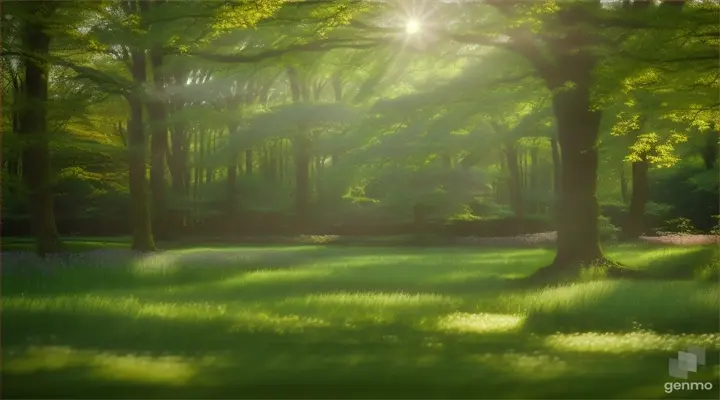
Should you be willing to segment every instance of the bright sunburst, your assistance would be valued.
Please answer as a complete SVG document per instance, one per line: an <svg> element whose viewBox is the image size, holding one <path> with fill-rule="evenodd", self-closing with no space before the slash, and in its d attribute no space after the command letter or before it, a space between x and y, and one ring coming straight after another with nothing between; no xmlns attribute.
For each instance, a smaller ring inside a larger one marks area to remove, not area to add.
<svg viewBox="0 0 720 400"><path fill-rule="evenodd" d="M421 27L420 22L416 19L411 19L406 22L406 33L409 34L415 34L419 32Z"/></svg>

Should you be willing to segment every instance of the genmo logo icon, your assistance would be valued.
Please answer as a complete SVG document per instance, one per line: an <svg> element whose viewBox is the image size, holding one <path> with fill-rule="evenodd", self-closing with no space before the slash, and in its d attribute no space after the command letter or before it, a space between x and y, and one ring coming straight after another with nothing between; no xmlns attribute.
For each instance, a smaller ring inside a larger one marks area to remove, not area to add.
<svg viewBox="0 0 720 400"><path fill-rule="evenodd" d="M699 347L691 346L685 351L679 351L676 358L669 358L669 375L674 378L683 379L688 379L689 372L697 372L699 366L704 366L706 362L706 358L705 349ZM664 392L669 393L676 391L700 390L707 391L711 390L715 387L712 382L666 382L664 385Z"/></svg>

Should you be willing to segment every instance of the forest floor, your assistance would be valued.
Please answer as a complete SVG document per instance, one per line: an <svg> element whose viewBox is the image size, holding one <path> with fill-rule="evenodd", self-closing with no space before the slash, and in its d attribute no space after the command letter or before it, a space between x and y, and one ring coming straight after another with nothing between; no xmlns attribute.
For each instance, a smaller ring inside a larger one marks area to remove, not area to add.
<svg viewBox="0 0 720 400"><path fill-rule="evenodd" d="M423 235L417 236L407 235L366 236L315 235L275 236L254 236L205 238L192 238L158 243L158 247L162 249L185 248L196 246L293 245L346 245L369 246L423 246L427 247L450 246L459 246L508 247L512 248L545 246L550 247L554 246L557 236L556 232L544 232L508 237L450 237L438 235ZM720 235L695 235L679 234L662 236L641 236L634 244L647 244L664 246L689 246L720 245ZM101 248L108 249L119 249L128 248L130 237L67 237L65 241L68 251L79 252ZM34 251L34 239L29 237L4 237L0 242L0 248L5 252Z"/></svg>
<svg viewBox="0 0 720 400"><path fill-rule="evenodd" d="M513 283L552 261L553 251L545 248L467 247L218 246L194 247L141 255L123 249L127 242L106 240L105 245L80 240L82 251L41 260L22 251L2 253L2 389L5 398L416 398L599 399L718 398L719 305L720 285L702 275L717 269L717 246L610 245L605 247L609 257L664 279L641 281L616 281L587 276L577 283L540 288L519 287ZM685 381L668 376L668 360L689 345L707 348L707 361ZM711 382L713 390L665 391L667 382Z"/></svg>

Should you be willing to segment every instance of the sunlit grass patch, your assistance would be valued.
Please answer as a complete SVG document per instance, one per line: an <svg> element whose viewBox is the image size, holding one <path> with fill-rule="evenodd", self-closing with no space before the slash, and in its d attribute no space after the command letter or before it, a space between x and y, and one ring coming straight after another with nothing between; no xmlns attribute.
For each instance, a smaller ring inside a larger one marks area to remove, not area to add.
<svg viewBox="0 0 720 400"><path fill-rule="evenodd" d="M510 277L526 275L549 262L553 253L544 249L426 248L349 248L310 246L298 251L297 247L199 248L161 252L150 256L113 252L104 268L91 265L107 255L93 254L70 259L47 275L38 271L4 277L2 306L4 351L4 390L15 397L80 397L87 390L77 384L95 385L95 397L101 397L107 381L122 385L124 398L168 396L185 398L253 397L243 385L277 386L295 382L319 397L345 397L349 382L367 390L361 398L418 397L433 389L436 398L450 398L448 388L463 385L471 391L456 396L480 398L585 398L589 397L617 398L616 393L633 393L638 398L660 398L669 358L688 343L709 348L717 341L718 285L697 282L593 281L536 289L516 284ZM611 256L640 269L654 269L696 253L685 247L679 252L628 246L610 250ZM397 386L397 396L382 391ZM339 388L328 396L327 387ZM289 392L276 397L295 397Z"/></svg>
<svg viewBox="0 0 720 400"><path fill-rule="evenodd" d="M531 381L550 378L557 378L566 374L570 370L571 366L561 358L553 354L537 352L533 353L517 352L510 349L504 353L467 354L464 361L471 363L492 365L501 370L507 371L518 377L523 377L524 380Z"/></svg>
<svg viewBox="0 0 720 400"><path fill-rule="evenodd" d="M33 346L21 352L5 352L3 363L3 370L12 373L29 373L44 371L60 370L70 368L87 368L91 375L106 380L157 383L176 385L183 385L195 375L196 369L195 365L201 365L204 360L187 360L180 357L168 356L154 357L135 354L117 354L87 350L79 350L64 346Z"/></svg>
<svg viewBox="0 0 720 400"><path fill-rule="evenodd" d="M716 349L720 339L720 334L679 335L661 334L649 331L644 332L616 333L599 333L595 332L587 333L559 334L551 335L546 338L545 342L548 347L566 351L590 352L624 354L636 352L653 351L667 351L669 355L674 351L683 350L689 345L698 346L708 349Z"/></svg>
<svg viewBox="0 0 720 400"><path fill-rule="evenodd" d="M456 313L440 318L437 323L438 329L447 331L466 332L480 333L493 332L507 332L517 330L521 325L524 318L518 315L495 314L481 313L477 314L459 313Z"/></svg>
<svg viewBox="0 0 720 400"><path fill-rule="evenodd" d="M695 333L716 332L720 322L718 303L720 291L716 285L699 285L693 282L651 282L599 281L548 288L526 297L527 313L526 327L533 330L546 331L631 331L646 329L667 332L678 332Z"/></svg>
<svg viewBox="0 0 720 400"><path fill-rule="evenodd" d="M323 318L333 322L337 327L349 327L366 324L374 325L379 324L397 323L401 321L412 323L421 321L423 316L438 315L455 309L463 303L461 299L429 293L420 293L342 292L314 294L300 297L285 298L268 306L277 312L289 314L300 314Z"/></svg>

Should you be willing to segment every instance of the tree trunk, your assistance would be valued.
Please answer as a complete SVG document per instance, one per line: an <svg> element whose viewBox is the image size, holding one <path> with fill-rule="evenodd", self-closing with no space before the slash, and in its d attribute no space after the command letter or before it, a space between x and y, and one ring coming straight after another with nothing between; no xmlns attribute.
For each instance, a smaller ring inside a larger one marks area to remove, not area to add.
<svg viewBox="0 0 720 400"><path fill-rule="evenodd" d="M530 150L530 163L531 167L529 173L529 191L532 195L528 198L532 198L531 212L536 215L540 214L540 203L537 199L540 191L540 176L539 149L533 146Z"/></svg>
<svg viewBox="0 0 720 400"><path fill-rule="evenodd" d="M620 187L621 197L623 204L627 205L628 203L628 185L627 178L625 172L625 166L623 162L619 171L620 173Z"/></svg>
<svg viewBox="0 0 720 400"><path fill-rule="evenodd" d="M143 125L143 106L139 91L142 86L146 81L146 58L144 50L134 48L131 53L132 59L131 71L136 88L135 92L127 96L130 110L130 118L128 124L129 179L130 194L132 199L133 227L132 250L144 252L155 250L155 245L152 230L151 216L146 175L146 141Z"/></svg>
<svg viewBox="0 0 720 400"><path fill-rule="evenodd" d="M568 62L562 64L567 66L565 80L574 82L574 88L557 93L552 100L557 122L558 136L561 153L559 212L557 216L557 253L552 266L566 272L576 272L582 266L604 259L600 244L598 223L599 209L596 193L596 185L598 162L597 140L602 112L591 109L590 98L592 63L587 63L585 57L574 57L570 56Z"/></svg>
<svg viewBox="0 0 720 400"><path fill-rule="evenodd" d="M18 117L18 133L23 139L21 157L24 163L31 166L24 171L23 180L27 188L37 252L40 256L61 251L63 246L58 233L55 217L51 178L50 151L47 123L48 79L49 66L45 61L35 60L27 60L25 64L25 84L24 103ZM42 20L48 16L43 15L35 20L36 14L31 21L25 21L23 43L26 50L41 57L49 55L50 39ZM49 5L39 2L34 7L39 15Z"/></svg>
<svg viewBox="0 0 720 400"><path fill-rule="evenodd" d="M309 150L310 141L305 134L298 134L293 141L294 158L295 168L295 183L296 187L295 196L295 210L299 223L299 227L304 227L308 220L309 192L309 176L310 154Z"/></svg>
<svg viewBox="0 0 720 400"><path fill-rule="evenodd" d="M304 228L308 220L309 190L310 141L304 126L298 126L298 132L293 139L293 146L295 169L295 211L299 229ZM291 89L292 99L295 104L302 102L303 96L307 91L302 89L301 83L296 68L290 67L287 71Z"/></svg>
<svg viewBox="0 0 720 400"><path fill-rule="evenodd" d="M215 132L210 131L205 144L205 151L203 157L203 161L206 162L211 158L213 154L213 150L215 139ZM204 168L205 176L205 183L206 185L210 184L213 180L214 168L213 166L208 165Z"/></svg>
<svg viewBox="0 0 720 400"><path fill-rule="evenodd" d="M177 235L184 230L186 222L189 218L189 213L186 207L190 192L188 158L189 152L187 127L184 122L177 120L173 125L171 135L171 151L168 157L168 163L171 176L172 191L174 199L177 204L169 210L168 217L168 224L173 235ZM184 69L178 68L173 72L173 78L176 85L180 87L184 86L187 79L187 73ZM172 100L172 111L176 114L180 114L184 107L183 99L176 95Z"/></svg>
<svg viewBox="0 0 720 400"><path fill-rule="evenodd" d="M228 232L233 235L236 231L237 213L237 177L239 154L236 150L231 149L227 167L227 204L228 228ZM229 137L228 142L230 146L234 146L233 139L237 133L238 128L237 123L230 123L228 127Z"/></svg>
<svg viewBox="0 0 720 400"><path fill-rule="evenodd" d="M150 59L152 68L155 94L154 98L148 102L147 107L151 129L151 159L150 182L152 201L152 209L154 233L158 239L167 239L169 232L165 187L165 170L168 159L167 155L168 151L167 114L164 92L165 81L163 68L163 57L162 48L154 47L150 52Z"/></svg>
<svg viewBox="0 0 720 400"><path fill-rule="evenodd" d="M561 183L562 179L561 170L562 166L561 164L560 151L557 138L557 132L550 137L551 150L553 166L553 191L554 195L552 211L557 220L558 209L558 205L561 194Z"/></svg>
<svg viewBox="0 0 720 400"><path fill-rule="evenodd" d="M623 239L628 240L636 239L644 233L645 212L645 208L648 198L649 185L648 178L649 163L646 156L643 156L641 160L632 163L632 190L628 218L624 227L622 234Z"/></svg>
<svg viewBox="0 0 720 400"><path fill-rule="evenodd" d="M718 143L718 132L711 132L707 134L706 141L702 150L701 154L706 170L712 170L716 164L718 159L719 154Z"/></svg>
<svg viewBox="0 0 720 400"><path fill-rule="evenodd" d="M510 203L516 218L519 220L523 219L525 215L523 204L522 191L522 180L518 157L517 149L515 143L507 143L504 150L505 152L507 166L509 174L508 179L508 190L510 197Z"/></svg>
<svg viewBox="0 0 720 400"><path fill-rule="evenodd" d="M252 176L253 172L253 166L254 162L253 157L253 150L251 149L246 149L245 152L245 176Z"/></svg>

